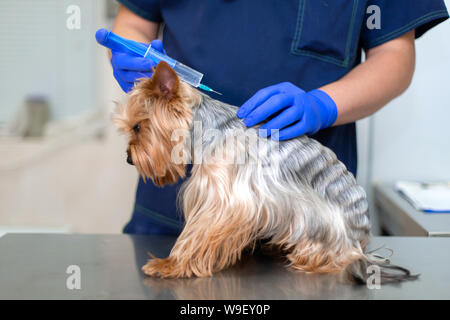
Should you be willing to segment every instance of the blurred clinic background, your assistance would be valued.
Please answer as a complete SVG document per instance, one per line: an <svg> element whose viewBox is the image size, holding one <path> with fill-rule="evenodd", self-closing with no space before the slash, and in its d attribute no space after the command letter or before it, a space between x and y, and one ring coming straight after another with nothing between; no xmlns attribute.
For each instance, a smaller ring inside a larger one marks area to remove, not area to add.
<svg viewBox="0 0 450 320"><path fill-rule="evenodd" d="M134 168L125 163L126 139L119 135L111 124L110 115L116 101L123 101L125 96L114 80L105 49L96 44L94 33L100 27L110 28L118 5L112 0L0 0L0 232L0 236L7 232L119 233L131 214L138 175ZM407 92L373 116L358 122L358 151L359 155L358 180L369 194L375 235L380 232L381 223L379 214L384 201L381 197L381 206L376 204L376 186L389 186L400 180L417 181L450 181L450 23L446 21L417 41L417 62L414 80ZM79 9L80 19L79 26L69 19ZM450 8L450 0L446 0L446 5Z"/></svg>

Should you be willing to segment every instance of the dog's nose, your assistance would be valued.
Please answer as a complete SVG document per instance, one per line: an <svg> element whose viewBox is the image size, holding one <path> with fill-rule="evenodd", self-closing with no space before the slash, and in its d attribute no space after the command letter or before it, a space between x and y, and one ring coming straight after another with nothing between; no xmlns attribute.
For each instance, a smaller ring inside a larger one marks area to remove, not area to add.
<svg viewBox="0 0 450 320"><path fill-rule="evenodd" d="M131 155L128 155L127 158L127 160L126 160L128 164L133 165L134 165L132 159Z"/></svg>

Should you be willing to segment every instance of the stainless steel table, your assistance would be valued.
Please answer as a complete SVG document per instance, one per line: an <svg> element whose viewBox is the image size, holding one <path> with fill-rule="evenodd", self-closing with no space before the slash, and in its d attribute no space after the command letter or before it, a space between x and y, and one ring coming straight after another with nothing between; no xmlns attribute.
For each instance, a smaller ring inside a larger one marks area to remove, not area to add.
<svg viewBox="0 0 450 320"><path fill-rule="evenodd" d="M365 286L354 286L337 282L336 276L305 274L286 270L280 261L265 255L256 255L245 258L239 265L217 274L211 278L168 280L146 278L139 269L146 262L148 250L157 256L167 255L175 239L170 237L153 236L103 235L8 234L0 239L0 299L16 298L21 299L450 299L450 238L425 238L375 237L370 245L375 248L383 244L395 251L392 262L400 264L421 275L419 280L393 285L382 285L380 289L369 289ZM81 289L68 290L66 282L71 275L65 272L70 265L79 266L81 273Z"/></svg>
<svg viewBox="0 0 450 320"><path fill-rule="evenodd" d="M450 237L450 214L444 213L425 213L416 209L395 190L391 184L380 184L374 186L374 192L375 206L379 215L380 226L391 235L398 236L427 236L434 237L439 236Z"/></svg>

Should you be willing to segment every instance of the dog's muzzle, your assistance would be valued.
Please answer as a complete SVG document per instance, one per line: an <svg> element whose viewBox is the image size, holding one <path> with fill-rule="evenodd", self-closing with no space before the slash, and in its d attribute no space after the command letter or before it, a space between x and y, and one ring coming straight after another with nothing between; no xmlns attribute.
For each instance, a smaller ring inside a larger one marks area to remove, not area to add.
<svg viewBox="0 0 450 320"><path fill-rule="evenodd" d="M134 165L132 159L131 155L128 155L126 160L128 164L133 165Z"/></svg>

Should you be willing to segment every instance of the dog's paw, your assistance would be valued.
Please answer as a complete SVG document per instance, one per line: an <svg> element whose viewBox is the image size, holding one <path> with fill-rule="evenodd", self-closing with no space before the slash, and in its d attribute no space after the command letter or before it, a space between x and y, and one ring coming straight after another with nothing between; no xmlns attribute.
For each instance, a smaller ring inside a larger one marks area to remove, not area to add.
<svg viewBox="0 0 450 320"><path fill-rule="evenodd" d="M166 278L176 278L185 277L185 273L176 262L173 258L169 257L168 258L162 259L157 258L149 260L146 265L142 266L142 270L147 276Z"/></svg>

